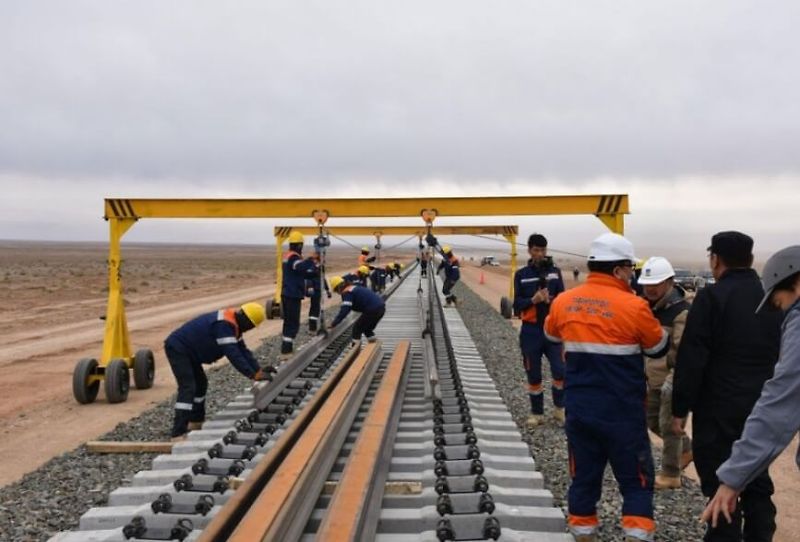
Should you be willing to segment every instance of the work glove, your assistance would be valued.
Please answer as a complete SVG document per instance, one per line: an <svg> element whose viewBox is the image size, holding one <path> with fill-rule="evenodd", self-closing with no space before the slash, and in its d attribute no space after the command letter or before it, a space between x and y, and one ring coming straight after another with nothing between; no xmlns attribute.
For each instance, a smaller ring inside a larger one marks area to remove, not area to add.
<svg viewBox="0 0 800 542"><path fill-rule="evenodd" d="M269 375L262 369L259 369L253 376L253 380L258 382L261 381L265 381L270 379Z"/></svg>

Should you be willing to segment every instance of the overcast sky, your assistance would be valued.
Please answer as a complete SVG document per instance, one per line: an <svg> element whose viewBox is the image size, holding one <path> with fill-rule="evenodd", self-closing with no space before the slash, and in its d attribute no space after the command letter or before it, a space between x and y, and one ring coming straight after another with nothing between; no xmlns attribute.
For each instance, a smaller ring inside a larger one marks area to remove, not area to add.
<svg viewBox="0 0 800 542"><path fill-rule="evenodd" d="M651 252L661 246L702 252L713 231L738 228L754 235L758 250L769 251L798 242L800 190L800 32L800 3L793 1L682 0L656 1L355 2L69 1L8 0L0 3L0 238L106 240L108 227L101 219L103 197L276 197L522 195L621 192L632 196L626 234ZM156 221L138 224L125 239L134 241L257 242L269 239L273 220L256 221ZM554 245L579 250L604 229L594 217L491 220L546 232ZM489 222L476 217L461 223Z"/></svg>

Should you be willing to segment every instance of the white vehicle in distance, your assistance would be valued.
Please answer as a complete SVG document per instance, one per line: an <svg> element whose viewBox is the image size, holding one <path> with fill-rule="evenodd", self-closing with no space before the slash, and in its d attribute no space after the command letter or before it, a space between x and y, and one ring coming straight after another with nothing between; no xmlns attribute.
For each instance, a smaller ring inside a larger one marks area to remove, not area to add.
<svg viewBox="0 0 800 542"><path fill-rule="evenodd" d="M493 266L498 266L500 265L493 255L488 255L490 256L486 256L482 257L480 265L482 266L486 265Z"/></svg>
<svg viewBox="0 0 800 542"><path fill-rule="evenodd" d="M715 278L710 270L701 272L695 279L695 288L699 289L704 287L715 283Z"/></svg>

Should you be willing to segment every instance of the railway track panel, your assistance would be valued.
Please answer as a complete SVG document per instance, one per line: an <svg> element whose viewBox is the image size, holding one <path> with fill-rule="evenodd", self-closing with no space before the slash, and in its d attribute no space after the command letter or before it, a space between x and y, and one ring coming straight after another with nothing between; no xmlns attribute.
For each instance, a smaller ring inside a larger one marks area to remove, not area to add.
<svg viewBox="0 0 800 542"><path fill-rule="evenodd" d="M369 498L359 511L358 537L386 541L486 539L568 541L562 511L552 506L552 497L538 472L469 335L455 308L442 308L440 294L426 311L419 311L434 283L420 281L415 268L387 301L387 312L376 331L382 342L383 355L337 456L328 464L323 489L301 497L312 504L300 531L309 540L333 521L325 516L339 483L399 341L409 341L407 361L400 387L405 392L393 403L391 421L386 423L385 446L379 450ZM346 355L341 352L347 341L346 333L325 359L309 362L310 372L298 371L262 412L253 408L253 395L243 392L170 454L155 458L152 470L138 473L129 485L111 493L108 506L89 510L81 519L80 531L60 533L51 541L119 541L129 539L196 540L236 493L235 482L248 477L287 431ZM428 320L434 333L422 337Z"/></svg>

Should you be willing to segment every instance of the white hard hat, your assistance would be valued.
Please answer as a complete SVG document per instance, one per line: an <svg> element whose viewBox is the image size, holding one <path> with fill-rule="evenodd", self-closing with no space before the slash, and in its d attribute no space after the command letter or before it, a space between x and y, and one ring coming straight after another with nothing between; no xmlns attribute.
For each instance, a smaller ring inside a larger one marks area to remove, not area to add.
<svg viewBox="0 0 800 542"><path fill-rule="evenodd" d="M632 243L624 237L615 233L604 233L591 242L588 259L589 261L608 262L628 260L633 263L636 259Z"/></svg>
<svg viewBox="0 0 800 542"><path fill-rule="evenodd" d="M671 264L666 258L656 256L648 259L643 265L642 272L637 282L642 285L655 285L675 276L675 272Z"/></svg>

